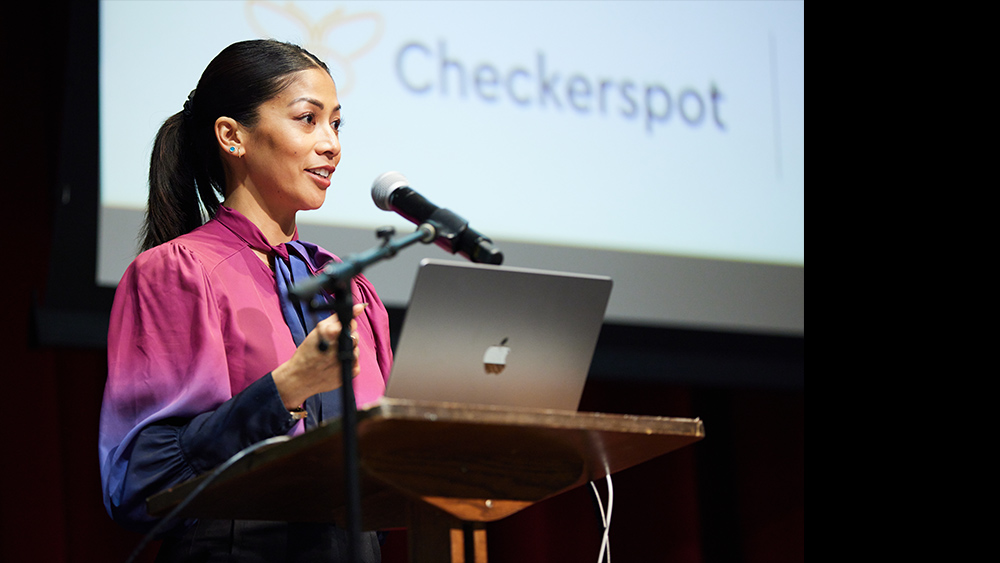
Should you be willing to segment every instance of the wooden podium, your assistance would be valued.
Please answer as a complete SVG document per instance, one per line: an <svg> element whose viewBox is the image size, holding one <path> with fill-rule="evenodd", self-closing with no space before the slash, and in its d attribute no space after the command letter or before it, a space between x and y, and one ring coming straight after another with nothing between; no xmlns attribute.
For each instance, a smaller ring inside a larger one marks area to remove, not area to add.
<svg viewBox="0 0 1000 563"><path fill-rule="evenodd" d="M424 402L383 398L378 404L357 412L363 530L407 527L411 562L418 563L486 561L485 522L499 520L534 503L693 443L705 437L701 420ZM182 516L194 518L332 522L345 527L342 438L339 420L330 420L292 440L259 450L235 463L186 508ZM203 477L199 477L149 498L149 513L161 517L181 502Z"/></svg>

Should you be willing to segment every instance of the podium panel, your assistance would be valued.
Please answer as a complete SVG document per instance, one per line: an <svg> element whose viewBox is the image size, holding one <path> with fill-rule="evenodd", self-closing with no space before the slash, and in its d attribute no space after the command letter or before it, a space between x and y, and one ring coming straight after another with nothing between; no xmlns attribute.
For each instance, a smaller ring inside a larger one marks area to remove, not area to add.
<svg viewBox="0 0 1000 563"><path fill-rule="evenodd" d="M698 419L638 416L385 399L357 413L363 529L410 528L411 541L428 533L413 534L415 528L431 528L439 541L445 542L463 522L488 522L500 519L542 500L696 442L704 437L703 423ZM299 436L252 453L230 467L185 508L181 516L188 518L243 519L325 522L346 526L342 439L339 420L330 420ZM163 516L180 503L204 479L203 475L149 498L147 508L155 516ZM417 555L417 544L414 559L430 560L431 555ZM452 540L451 561L458 561Z"/></svg>

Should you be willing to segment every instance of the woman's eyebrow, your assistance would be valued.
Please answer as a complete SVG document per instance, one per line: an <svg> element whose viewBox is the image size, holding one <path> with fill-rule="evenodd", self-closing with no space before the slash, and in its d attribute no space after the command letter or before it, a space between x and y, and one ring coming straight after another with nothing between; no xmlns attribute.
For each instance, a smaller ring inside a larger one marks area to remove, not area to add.
<svg viewBox="0 0 1000 563"><path fill-rule="evenodd" d="M316 106L320 109L324 109L325 105L321 101L310 97L304 96L295 99L290 102L288 106L294 105L296 103L303 101L312 104ZM332 111L340 111L343 105L339 104Z"/></svg>

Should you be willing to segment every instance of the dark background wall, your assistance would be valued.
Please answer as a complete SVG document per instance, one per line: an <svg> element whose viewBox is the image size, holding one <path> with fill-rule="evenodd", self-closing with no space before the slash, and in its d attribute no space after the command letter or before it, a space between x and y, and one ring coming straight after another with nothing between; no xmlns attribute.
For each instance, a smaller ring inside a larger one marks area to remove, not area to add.
<svg viewBox="0 0 1000 563"><path fill-rule="evenodd" d="M72 48L71 36L85 26L86 10L79 12L54 4L15 7L2 18L2 150L6 245L3 290L8 302L0 324L4 399L0 422L6 431L0 473L0 561L51 562L124 561L140 537L119 529L104 513L98 476L97 426L106 368L100 317L108 295L77 281L89 258L74 245L93 246L91 219L65 214L72 205L87 205L87 192L66 190L65 179L97 169L93 137L79 136L64 124L97 121L86 92L74 92L75 59L96 55ZM804 560L804 338L700 332L674 328L608 326L604 329L580 409L594 411L703 418L707 437L698 444L617 474L611 551L617 561L670 562L787 562ZM491 562L589 561L596 557L600 539L589 492L582 488L544 502L488 527ZM405 560L405 533L393 532L386 545L386 563ZM392 312L398 324L402 311ZM153 548L143 558L152 561Z"/></svg>

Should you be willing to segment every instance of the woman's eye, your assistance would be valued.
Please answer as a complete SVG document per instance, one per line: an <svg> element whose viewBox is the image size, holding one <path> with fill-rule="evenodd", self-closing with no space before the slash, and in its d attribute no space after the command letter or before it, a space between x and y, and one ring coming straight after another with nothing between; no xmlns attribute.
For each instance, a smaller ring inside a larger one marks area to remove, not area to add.
<svg viewBox="0 0 1000 563"><path fill-rule="evenodd" d="M337 119L330 123L333 130L339 132L343 126L343 120L341 119Z"/></svg>
<svg viewBox="0 0 1000 563"><path fill-rule="evenodd" d="M303 123L311 124L314 122L315 118L313 114L307 114L300 117L299 120L305 122Z"/></svg>

